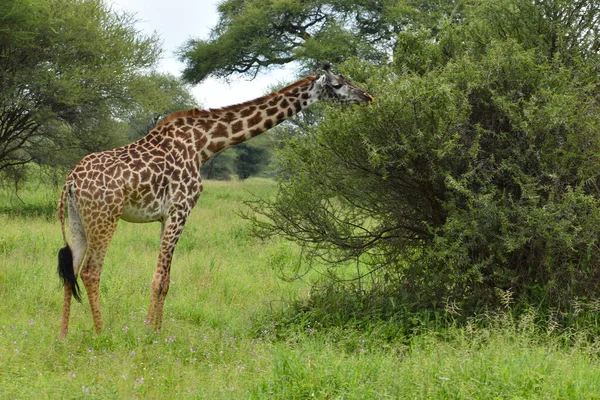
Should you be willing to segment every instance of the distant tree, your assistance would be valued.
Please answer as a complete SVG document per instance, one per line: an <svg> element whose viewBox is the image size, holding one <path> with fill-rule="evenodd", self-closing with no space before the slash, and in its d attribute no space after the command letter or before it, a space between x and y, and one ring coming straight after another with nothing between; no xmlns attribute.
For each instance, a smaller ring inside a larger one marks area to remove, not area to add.
<svg viewBox="0 0 600 400"><path fill-rule="evenodd" d="M243 143L218 154L202 166L201 173L203 178L207 179L224 180L229 180L236 176L237 178L242 180L254 176L269 176L267 172L271 164L271 152L275 144L275 140L272 135L267 133L256 138L249 142Z"/></svg>
<svg viewBox="0 0 600 400"><path fill-rule="evenodd" d="M161 52L157 36L143 36L135 26L135 18L132 14L115 12L104 0L46 0L42 1L0 0L0 111L0 169L31 162L70 165L84 154L122 144L130 135L124 122L134 122L167 110L174 104L189 105L190 99L184 85L172 77L147 72L156 62Z"/></svg>
<svg viewBox="0 0 600 400"><path fill-rule="evenodd" d="M201 175L203 179L213 180L229 180L233 178L234 174L234 164L236 155L232 148L216 155L201 166Z"/></svg>
<svg viewBox="0 0 600 400"><path fill-rule="evenodd" d="M269 165L271 153L274 141L272 135L264 135L256 139L242 144L236 147L235 171L239 179L246 179L252 176L255 176L266 170Z"/></svg>

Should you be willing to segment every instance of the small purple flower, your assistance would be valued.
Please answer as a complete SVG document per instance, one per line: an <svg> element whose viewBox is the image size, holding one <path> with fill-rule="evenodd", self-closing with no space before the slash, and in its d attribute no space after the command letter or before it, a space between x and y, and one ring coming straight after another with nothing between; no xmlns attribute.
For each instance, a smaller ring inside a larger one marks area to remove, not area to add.
<svg viewBox="0 0 600 400"><path fill-rule="evenodd" d="M144 378L142 377L135 379L136 383L135 386L136 388L142 385L144 381Z"/></svg>

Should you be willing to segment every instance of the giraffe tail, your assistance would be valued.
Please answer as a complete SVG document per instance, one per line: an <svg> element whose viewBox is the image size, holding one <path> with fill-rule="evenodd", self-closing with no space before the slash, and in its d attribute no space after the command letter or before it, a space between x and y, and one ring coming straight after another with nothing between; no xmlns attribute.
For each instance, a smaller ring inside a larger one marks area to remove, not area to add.
<svg viewBox="0 0 600 400"><path fill-rule="evenodd" d="M65 229L65 202L67 195L67 184L65 184L62 191L58 209L58 218L60 222L64 245L58 252L58 274L64 285L68 285L71 289L74 298L80 302L82 301L80 293L80 289L74 272L73 261L73 255L71 249L67 243Z"/></svg>

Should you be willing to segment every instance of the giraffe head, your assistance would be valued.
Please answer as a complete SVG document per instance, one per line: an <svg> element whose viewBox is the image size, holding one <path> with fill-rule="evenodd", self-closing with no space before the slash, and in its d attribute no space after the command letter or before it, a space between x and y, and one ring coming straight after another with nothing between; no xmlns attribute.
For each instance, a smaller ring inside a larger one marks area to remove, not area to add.
<svg viewBox="0 0 600 400"><path fill-rule="evenodd" d="M331 65L326 61L323 66L324 74L318 78L318 100L334 102L345 104L355 104L366 103L374 101L374 98L363 90L355 85L344 77L343 75L335 75L331 70Z"/></svg>

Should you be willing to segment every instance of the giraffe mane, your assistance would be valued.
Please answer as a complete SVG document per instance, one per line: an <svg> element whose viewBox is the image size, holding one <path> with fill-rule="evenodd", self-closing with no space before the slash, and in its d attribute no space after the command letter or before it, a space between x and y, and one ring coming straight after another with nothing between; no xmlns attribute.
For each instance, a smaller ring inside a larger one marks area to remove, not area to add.
<svg viewBox="0 0 600 400"><path fill-rule="evenodd" d="M193 108L193 109L178 111L169 114L157 122L156 128L160 127L165 124L179 118L185 118L189 117L196 118L202 116L209 116L211 112L197 108Z"/></svg>
<svg viewBox="0 0 600 400"><path fill-rule="evenodd" d="M311 75L303 79L287 86L281 89L258 98L237 104L227 106L220 108L211 108L207 110L196 108L174 112L162 118L157 124L155 128L158 128L167 123L180 118L185 118L189 117L196 118L200 117L217 116L227 112L235 112L247 107L258 103L262 103L283 93L288 92L302 85L307 81L312 81L318 77L315 75Z"/></svg>

